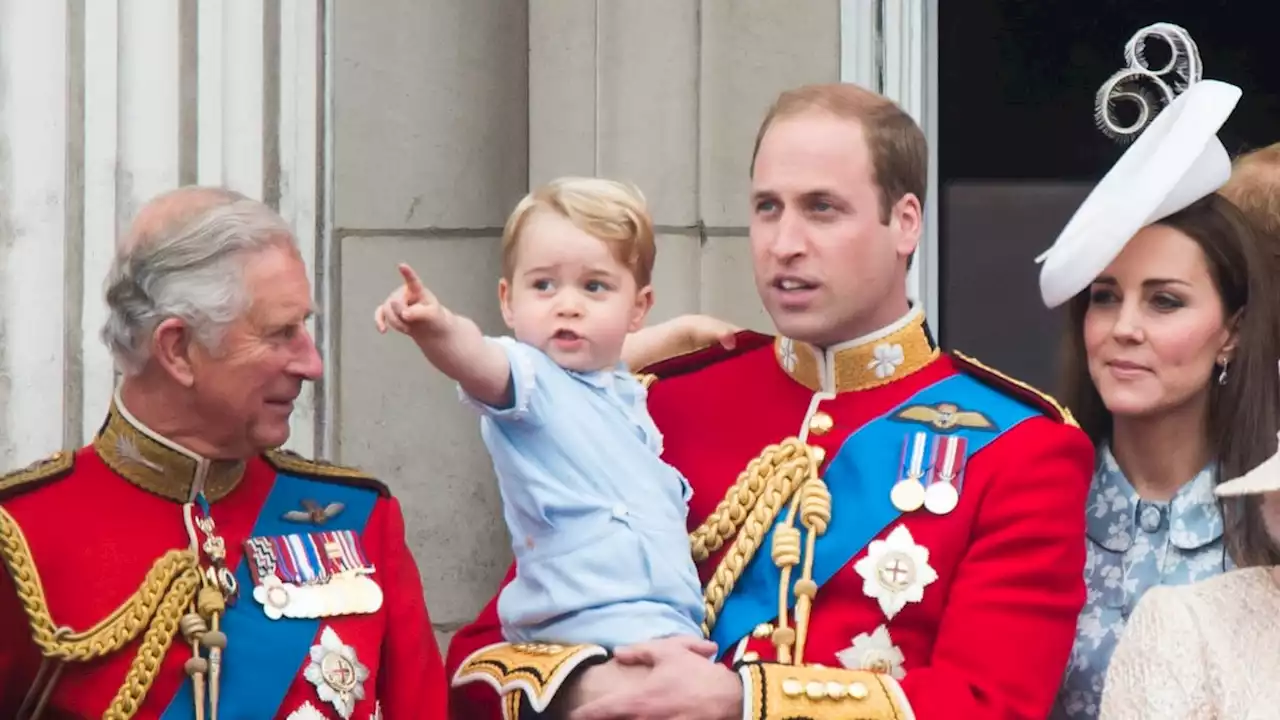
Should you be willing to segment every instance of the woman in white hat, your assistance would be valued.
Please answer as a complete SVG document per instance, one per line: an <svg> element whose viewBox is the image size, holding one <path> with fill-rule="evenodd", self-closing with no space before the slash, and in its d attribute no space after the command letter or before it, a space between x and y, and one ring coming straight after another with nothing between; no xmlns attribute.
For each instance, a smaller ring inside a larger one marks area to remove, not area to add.
<svg viewBox="0 0 1280 720"><path fill-rule="evenodd" d="M1249 473L1221 485L1216 492L1238 505L1245 554L1262 564L1239 569L1207 581L1185 586L1153 588L1140 602L1113 657L1102 705L1103 720L1199 720L1276 717L1280 712L1280 576L1280 454L1276 454Z"/></svg>
<svg viewBox="0 0 1280 720"><path fill-rule="evenodd" d="M1275 372L1278 324L1267 272L1251 227L1234 205L1214 193L1230 176L1230 161L1216 134L1241 96L1238 87L1200 79L1194 46L1181 28L1161 24L1139 32L1165 36L1191 52L1181 69L1189 88L1160 112L1080 207L1051 249L1042 257L1041 292L1048 307L1068 304L1070 317L1064 400L1097 448L1098 460L1086 516L1086 599L1063 685L1051 716L1055 720L1097 719L1111 655L1140 599L1151 587L1186 584L1212 577L1256 558L1229 549L1223 526L1238 520L1230 511L1225 519L1212 493L1218 477L1239 475L1274 452L1280 409L1280 379ZM1131 66L1102 87L1100 120L1109 123L1109 102L1116 97L1141 97L1142 83L1174 93L1135 60L1135 41L1130 42Z"/></svg>

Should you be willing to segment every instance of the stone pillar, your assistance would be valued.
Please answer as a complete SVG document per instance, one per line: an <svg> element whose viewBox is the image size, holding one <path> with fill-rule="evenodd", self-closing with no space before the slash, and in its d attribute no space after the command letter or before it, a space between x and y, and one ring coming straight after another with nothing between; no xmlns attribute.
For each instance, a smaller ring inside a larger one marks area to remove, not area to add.
<svg viewBox="0 0 1280 720"><path fill-rule="evenodd" d="M750 155L756 131L769 104L783 88L809 82L835 81L839 75L839 5L837 1L788 4L758 0L612 0L570 0L532 5L530 17L530 182L536 184L564 174L598 175L636 182L647 195L659 231L654 321L687 312L710 312L763 332L771 329L753 286L746 236Z"/></svg>
<svg viewBox="0 0 1280 720"><path fill-rule="evenodd" d="M336 457L376 473L393 486L405 512L408 537L422 571L428 604L442 641L472 616L500 581L510 557L490 462L479 436L477 414L459 404L454 384L429 366L409 340L396 334L379 335L372 324L372 311L398 283L397 262L409 262L444 303L476 320L487 333L503 332L495 291L500 267L499 238L506 215L528 188L528 26L525 4L503 0L389 0L358 2L331 2L332 224L331 256L324 270L332 290L325 310L334 316L330 376Z"/></svg>
<svg viewBox="0 0 1280 720"><path fill-rule="evenodd" d="M701 309L761 330L770 330L753 285L747 235L750 154L758 124L780 90L803 83L836 81L840 71L840 6L838 0L786 4L767 0L560 0L549 2L399 0L385 3L337 3L333 26L333 255L326 272L335 289L328 310L338 316L336 405L329 410L337 428L341 460L370 469L391 483L405 506L409 537L423 573L428 602L442 644L493 595L510 561L509 540L501 521L491 464L480 440L476 413L457 404L454 385L430 368L407 339L374 332L371 311L397 284L396 262L409 261L447 304L478 321L486 332L504 333L496 301L501 225L527 188L564 174L599 175L635 182L648 196L659 232L655 320Z"/></svg>

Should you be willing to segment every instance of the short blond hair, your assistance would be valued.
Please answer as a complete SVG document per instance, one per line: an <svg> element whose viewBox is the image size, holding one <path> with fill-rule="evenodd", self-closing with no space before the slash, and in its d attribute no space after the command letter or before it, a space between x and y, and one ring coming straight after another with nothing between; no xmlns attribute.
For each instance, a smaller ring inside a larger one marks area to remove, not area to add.
<svg viewBox="0 0 1280 720"><path fill-rule="evenodd" d="M656 252L653 223L643 194L634 185L600 178L561 177L534 190L520 201L507 220L502 237L502 270L504 279L512 280L520 234L528 220L537 212L554 212L567 219L576 227L606 243L617 260L631 271L639 288L650 285Z"/></svg>

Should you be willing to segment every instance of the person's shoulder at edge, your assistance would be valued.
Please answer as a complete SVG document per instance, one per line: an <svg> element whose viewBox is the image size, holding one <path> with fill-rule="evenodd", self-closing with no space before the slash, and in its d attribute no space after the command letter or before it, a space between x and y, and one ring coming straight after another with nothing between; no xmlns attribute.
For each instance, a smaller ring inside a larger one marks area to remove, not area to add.
<svg viewBox="0 0 1280 720"><path fill-rule="evenodd" d="M314 481L358 487L376 492L381 498L390 498L392 494L388 486L373 475L358 468L331 463L327 461L308 458L290 450L278 449L265 452L262 457L277 471L285 472Z"/></svg>
<svg viewBox="0 0 1280 720"><path fill-rule="evenodd" d="M76 451L64 450L56 452L49 456L24 467L0 475L0 502L28 493L69 476L74 471Z"/></svg>
<svg viewBox="0 0 1280 720"><path fill-rule="evenodd" d="M646 387L660 379L668 379L696 373L731 362L744 359L770 347L774 340L775 336L744 329L735 334L733 348L727 348L717 341L693 351L664 358L640 368L634 369L634 374Z"/></svg>
<svg viewBox="0 0 1280 720"><path fill-rule="evenodd" d="M1078 429L1079 425L1068 408L1063 405L1051 395L1025 382L1008 375L961 352L949 350L948 355L959 372L973 377L984 384L1039 411L1043 416L1069 427Z"/></svg>

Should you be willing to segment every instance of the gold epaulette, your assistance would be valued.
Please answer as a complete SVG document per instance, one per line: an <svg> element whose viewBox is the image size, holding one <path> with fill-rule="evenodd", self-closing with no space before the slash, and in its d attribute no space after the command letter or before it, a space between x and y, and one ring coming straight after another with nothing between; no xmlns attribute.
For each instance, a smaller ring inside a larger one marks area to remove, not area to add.
<svg viewBox="0 0 1280 720"><path fill-rule="evenodd" d="M26 467L0 476L0 500L32 490L48 482L64 477L73 469L75 461L75 452L59 451Z"/></svg>
<svg viewBox="0 0 1280 720"><path fill-rule="evenodd" d="M862 720L912 720L915 716L900 685L889 675L860 670L811 666L793 666L769 663L752 663L741 666L747 712L746 717L752 720L790 720L800 718L808 720L833 720L851 718Z"/></svg>
<svg viewBox="0 0 1280 720"><path fill-rule="evenodd" d="M997 388L1026 401L1068 426L1080 427L1070 411L1053 397L1023 381L1018 380L971 357L953 350L950 354L958 360L960 368L987 384Z"/></svg>
<svg viewBox="0 0 1280 720"><path fill-rule="evenodd" d="M510 643L504 642L480 648L461 663L452 680L454 687L478 681L490 685L502 698L504 720L518 720L523 700L527 700L528 705L536 714L545 711L557 691L576 669L589 660L608 658L608 652L599 645L567 645L536 643Z"/></svg>
<svg viewBox="0 0 1280 720"><path fill-rule="evenodd" d="M308 459L291 450L277 449L265 453L264 457L276 470L331 482L358 486L377 491L382 497L390 496L389 488L372 475L358 469L339 465L320 460Z"/></svg>
<svg viewBox="0 0 1280 720"><path fill-rule="evenodd" d="M646 389L653 385L658 379L658 375L651 373L633 373L633 375L638 382Z"/></svg>

